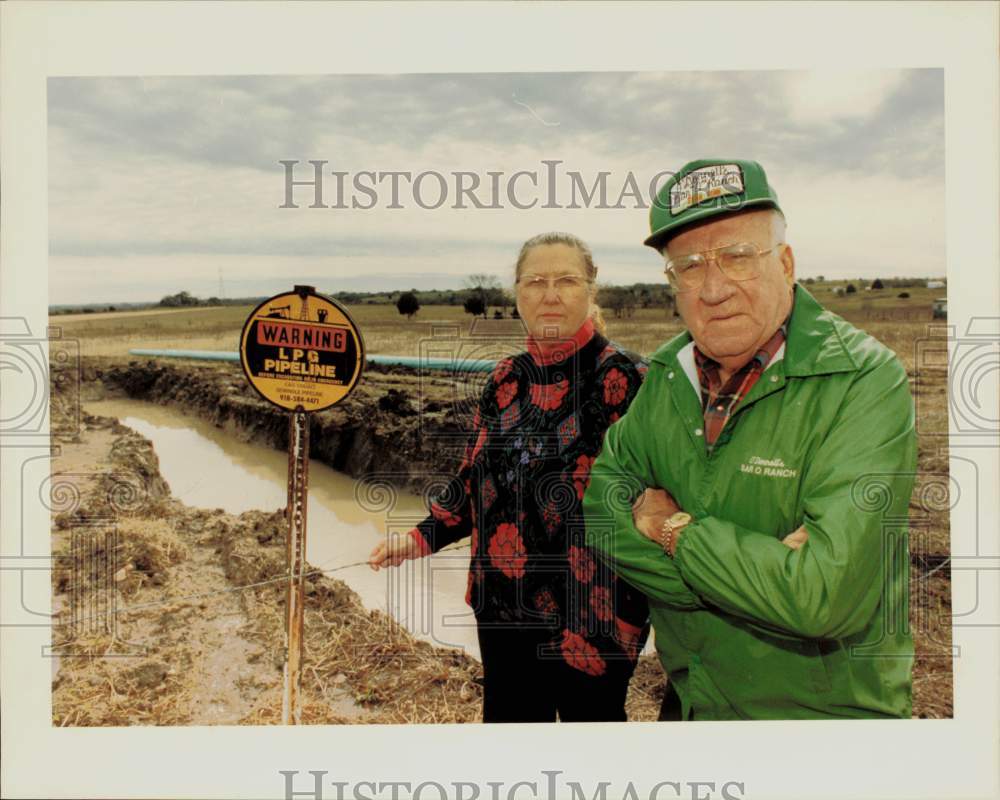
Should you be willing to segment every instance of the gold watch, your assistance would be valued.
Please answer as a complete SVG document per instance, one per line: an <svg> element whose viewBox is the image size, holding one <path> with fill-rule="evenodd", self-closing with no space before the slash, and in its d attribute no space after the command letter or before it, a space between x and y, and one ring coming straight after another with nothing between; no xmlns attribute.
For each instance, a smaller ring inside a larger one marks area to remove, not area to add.
<svg viewBox="0 0 1000 800"><path fill-rule="evenodd" d="M692 517L688 512L678 511L667 518L664 522L661 528L660 540L659 541L665 553L672 559L676 534L692 521Z"/></svg>

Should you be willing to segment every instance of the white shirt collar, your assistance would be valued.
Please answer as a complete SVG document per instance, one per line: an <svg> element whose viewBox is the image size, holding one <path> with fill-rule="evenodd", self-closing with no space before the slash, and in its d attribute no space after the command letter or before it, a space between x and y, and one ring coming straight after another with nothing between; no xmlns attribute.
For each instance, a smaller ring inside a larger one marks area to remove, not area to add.
<svg viewBox="0 0 1000 800"><path fill-rule="evenodd" d="M695 392L700 399L701 396L701 387L698 379L697 368L693 354L695 344L692 340L676 354L681 367L688 378ZM778 350L765 368L765 372L784 357L785 343L783 341Z"/></svg>

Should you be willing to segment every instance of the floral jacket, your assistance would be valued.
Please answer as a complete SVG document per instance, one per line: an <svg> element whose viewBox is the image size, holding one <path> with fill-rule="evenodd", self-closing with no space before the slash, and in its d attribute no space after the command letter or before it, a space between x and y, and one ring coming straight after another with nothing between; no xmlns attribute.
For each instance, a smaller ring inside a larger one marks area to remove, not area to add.
<svg viewBox="0 0 1000 800"><path fill-rule="evenodd" d="M445 491L430 503L430 515L411 532L428 554L467 536L471 537L471 558L466 599L473 608L479 625L527 625L551 632L551 653L587 674L602 675L609 668L631 668L648 635L648 606L644 595L615 574L586 543L581 502L590 479L590 469L601 447L605 430L624 413L641 385L648 363L598 334L588 319L559 361L532 349L498 362L482 393L462 463Z"/></svg>

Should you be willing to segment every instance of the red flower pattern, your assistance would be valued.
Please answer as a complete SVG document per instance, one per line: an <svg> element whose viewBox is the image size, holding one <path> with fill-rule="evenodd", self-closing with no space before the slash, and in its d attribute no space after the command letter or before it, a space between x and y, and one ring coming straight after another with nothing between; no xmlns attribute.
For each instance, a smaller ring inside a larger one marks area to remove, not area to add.
<svg viewBox="0 0 1000 800"><path fill-rule="evenodd" d="M629 658L634 661L638 658L639 652L638 642L641 633L641 629L624 621L619 617L615 617L615 624L619 642Z"/></svg>
<svg viewBox="0 0 1000 800"><path fill-rule="evenodd" d="M469 456L469 462L470 464L474 462L485 443L487 438L487 427L482 427L479 431L476 441Z"/></svg>
<svg viewBox="0 0 1000 800"><path fill-rule="evenodd" d="M605 621L610 620L613 615L612 609L611 594L608 588L603 586L594 586L591 592L590 604L596 618L601 621Z"/></svg>
<svg viewBox="0 0 1000 800"><path fill-rule="evenodd" d="M507 576L511 578L519 578L524 576L527 557L525 545L516 525L509 523L501 523L497 528L496 532L490 539L488 551L492 564Z"/></svg>
<svg viewBox="0 0 1000 800"><path fill-rule="evenodd" d="M543 508L542 513L543 521L548 529L553 529L560 524L562 520L562 516L558 511L558 507L552 503L548 503Z"/></svg>
<svg viewBox="0 0 1000 800"><path fill-rule="evenodd" d="M436 520L440 521L447 527L454 527L460 523L461 518L452 512L444 508L434 501L430 507L431 513Z"/></svg>
<svg viewBox="0 0 1000 800"><path fill-rule="evenodd" d="M606 666L597 649L581 636L568 630L564 630L561 648L564 659L570 666L592 676L599 676L605 673Z"/></svg>
<svg viewBox="0 0 1000 800"><path fill-rule="evenodd" d="M613 367L606 373L603 383L603 392L604 400L607 405L616 406L622 403L626 397L628 385L626 376L617 368Z"/></svg>
<svg viewBox="0 0 1000 800"><path fill-rule="evenodd" d="M474 463L487 438L488 432L486 427L481 427L478 432L475 442L467 445L459 469L463 470L468 466ZM469 490L467 481L467 492Z"/></svg>
<svg viewBox="0 0 1000 800"><path fill-rule="evenodd" d="M578 498L582 500L590 481L590 470L596 458L582 454L577 458L576 465L572 475Z"/></svg>
<svg viewBox="0 0 1000 800"><path fill-rule="evenodd" d="M596 565L590 554L584 549L571 544L568 549L569 564L575 578L582 583L589 583L593 578L596 569Z"/></svg>
<svg viewBox="0 0 1000 800"><path fill-rule="evenodd" d="M492 440L483 414L477 409L472 417L471 434L463 456L465 503L454 511L433 503L430 513L438 526L434 536L438 543L451 541L470 525L474 565L467 576L466 602L471 605L474 599L494 577L483 572L491 567L508 579L497 577L498 584L490 583L488 591L521 596L517 580L526 577L528 557L528 524L534 524L535 516L510 516L509 496L517 494L521 481L513 481L510 474L495 470L482 479L468 468L483 456L486 444L502 446L497 455L510 463L522 456L520 443L512 446L524 416L518 413L528 401L541 410L559 412L578 388L568 380L537 384L520 378L516 358L499 360L490 375L495 401L487 416L498 421L502 439ZM622 619L619 614L638 624L638 601L616 592L610 574L598 573L596 557L583 543L562 550L574 579L587 588L574 592L583 606L566 610L555 600L567 587L558 582L529 594L532 607L559 620L561 653L568 665L590 675L603 675L608 668L602 656L606 647L619 648L635 661L642 629ZM592 429L582 430L580 415L569 413L557 427L562 475L571 482L579 499L585 494L601 438ZM618 420L626 408L630 383L643 368L622 362L609 365L588 399L605 405L603 416L609 423ZM553 504L546 504L538 511L545 531L531 533L551 536L559 534L567 513ZM598 623L614 625L614 633L588 637L581 625ZM599 363L616 356L619 350L607 345L597 358ZM499 515L509 522L495 524ZM482 504L472 501L481 494Z"/></svg>
<svg viewBox="0 0 1000 800"><path fill-rule="evenodd" d="M534 602L536 609L543 613L552 614L557 613L558 608L552 593L547 588L537 592L534 598Z"/></svg>
<svg viewBox="0 0 1000 800"><path fill-rule="evenodd" d="M530 399L533 404L544 410L553 410L559 408L569 389L569 383L568 379L564 379L554 384L532 384L530 387Z"/></svg>
<svg viewBox="0 0 1000 800"><path fill-rule="evenodd" d="M517 385L516 381L509 381L502 384L497 388L496 395L497 404L500 409L504 409L509 405L516 395L517 391Z"/></svg>
<svg viewBox="0 0 1000 800"><path fill-rule="evenodd" d="M492 375L492 381L496 384L500 384L510 373L512 369L512 359L508 358L500 361L495 365Z"/></svg>

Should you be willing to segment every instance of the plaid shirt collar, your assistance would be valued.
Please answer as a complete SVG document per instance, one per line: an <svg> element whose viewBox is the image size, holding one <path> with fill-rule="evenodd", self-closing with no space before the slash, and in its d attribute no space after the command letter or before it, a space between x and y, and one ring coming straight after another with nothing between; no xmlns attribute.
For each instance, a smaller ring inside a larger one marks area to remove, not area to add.
<svg viewBox="0 0 1000 800"><path fill-rule="evenodd" d="M719 363L702 353L696 345L693 352L699 380L704 418L704 434L707 445L714 445L723 428L737 405L749 392L786 339L790 314L776 332L741 369L731 375L723 386Z"/></svg>

